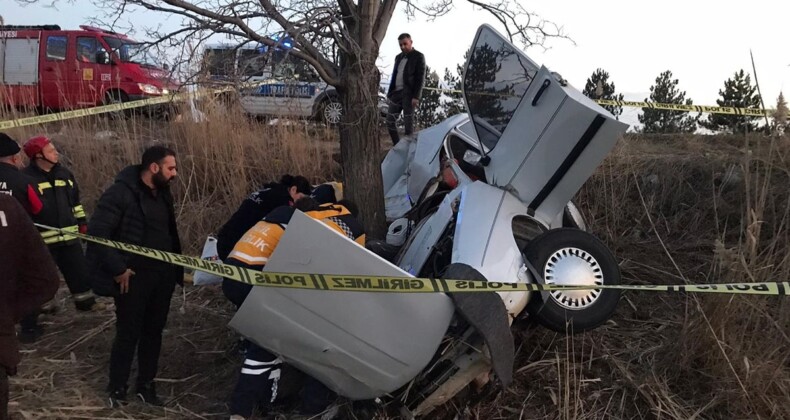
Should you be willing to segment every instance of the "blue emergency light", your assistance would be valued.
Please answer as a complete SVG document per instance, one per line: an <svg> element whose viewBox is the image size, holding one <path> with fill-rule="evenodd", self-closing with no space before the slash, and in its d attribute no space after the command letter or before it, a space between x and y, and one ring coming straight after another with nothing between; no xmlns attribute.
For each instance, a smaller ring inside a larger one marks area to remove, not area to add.
<svg viewBox="0 0 790 420"><path fill-rule="evenodd" d="M293 48L293 42L292 38L288 37L283 38L280 42L279 36L275 35L270 38L274 41L279 43L275 49L282 50L288 50ZM269 46L263 45L257 49L260 53L264 53L269 50Z"/></svg>

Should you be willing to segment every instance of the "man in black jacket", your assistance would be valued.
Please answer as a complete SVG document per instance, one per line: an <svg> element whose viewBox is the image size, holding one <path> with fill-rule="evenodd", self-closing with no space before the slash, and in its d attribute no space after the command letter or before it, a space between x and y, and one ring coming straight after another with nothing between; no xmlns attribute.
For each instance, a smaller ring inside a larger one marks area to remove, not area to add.
<svg viewBox="0 0 790 420"><path fill-rule="evenodd" d="M394 145L399 141L399 137L395 121L400 112L404 113L405 134L409 137L413 132L413 115L420 101L425 77L425 59L423 54L413 48L410 34L404 33L397 38L402 52L396 56L390 84L387 96L390 103L387 118L387 126Z"/></svg>
<svg viewBox="0 0 790 420"><path fill-rule="evenodd" d="M87 255L90 264L92 285L96 294L115 297L117 325L110 359L109 388L110 405L115 408L125 402L132 361L136 352L138 358L137 395L145 404L162 405L156 394L154 384L162 342L162 332L166 324L172 295L176 284L183 285L183 269L174 265L91 243L88 247ZM170 252L181 253L181 247L175 218L174 205L169 185L177 173L175 152L163 146L152 146L143 153L141 165L127 167L118 174L114 183L102 194L88 227L88 234L117 241Z"/></svg>
<svg viewBox="0 0 790 420"><path fill-rule="evenodd" d="M226 223L222 226L217 235L217 250L219 258L224 261L235 245L245 232L261 220L273 209L285 205L291 205L299 199L311 193L311 186L308 180L302 176L294 176L286 174L282 176L279 182L266 183L261 189L253 193L244 200L236 211Z"/></svg>
<svg viewBox="0 0 790 420"><path fill-rule="evenodd" d="M33 222L63 229L67 231L85 233L87 226L86 215L80 200L79 188L74 175L59 162L59 152L46 136L38 136L30 139L24 144L23 149L31 163L22 171L36 183L43 205L42 210L33 216ZM41 234L62 274L73 298L76 308L81 311L101 310L105 306L96 302L95 297L90 288L85 257L80 240L72 236L62 234L56 231L40 229ZM23 321L23 328L27 327L28 322L33 322L35 315Z"/></svg>

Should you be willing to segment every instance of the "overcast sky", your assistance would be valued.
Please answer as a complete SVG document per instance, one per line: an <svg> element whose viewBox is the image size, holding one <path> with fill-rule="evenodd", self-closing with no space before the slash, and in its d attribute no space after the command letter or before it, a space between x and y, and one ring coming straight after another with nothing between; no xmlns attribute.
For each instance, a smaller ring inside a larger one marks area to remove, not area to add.
<svg viewBox="0 0 790 420"><path fill-rule="evenodd" d="M561 74L580 90L589 76L598 66L608 71L618 91L626 95L626 99L643 100L659 74L668 68L679 81L679 86L697 104L714 105L724 81L740 68L752 73L749 51L753 53L766 106L773 107L780 90L790 91L790 52L787 29L790 23L790 1L751 0L747 3L706 0L667 0L657 1L599 0L595 1L573 0L534 1L518 0L526 9L560 25L572 41L551 38L544 47L533 47L525 50L534 60ZM398 50L397 37L400 32L411 32L415 48L425 53L428 65L442 74L445 67L453 69L461 61L480 23L498 23L484 11L476 10L466 2L455 0L454 11L429 23L423 16L409 22L400 6L388 30L379 62L382 72L389 73ZM8 24L58 24L66 28L74 28L100 13L90 0L58 1L56 9L43 6L53 0L45 0L42 5L22 6L11 0L0 0L3 4L0 13ZM149 12L133 12L125 19L136 27L157 24L172 28L179 25L179 19Z"/></svg>

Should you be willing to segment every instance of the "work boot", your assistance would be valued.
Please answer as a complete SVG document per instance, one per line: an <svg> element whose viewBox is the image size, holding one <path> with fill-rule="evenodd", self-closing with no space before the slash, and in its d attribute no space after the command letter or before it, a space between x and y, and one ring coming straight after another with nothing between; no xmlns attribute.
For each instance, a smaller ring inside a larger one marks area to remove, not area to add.
<svg viewBox="0 0 790 420"><path fill-rule="evenodd" d="M126 394L127 396L127 390L125 386L121 387L110 387L109 392L109 404L110 408L119 408L127 404Z"/></svg>
<svg viewBox="0 0 790 420"><path fill-rule="evenodd" d="M54 299L50 301L41 306L40 311L40 313L45 314L51 315L57 313L59 309L56 300L54 300Z"/></svg>
<svg viewBox="0 0 790 420"><path fill-rule="evenodd" d="M75 296L75 306L78 311L87 312L95 312L100 311L106 309L106 305L102 303L96 301L95 297L92 297L84 299L80 299L78 300Z"/></svg>
<svg viewBox="0 0 790 420"><path fill-rule="evenodd" d="M18 338L21 343L27 344L31 344L36 342L43 334L43 328L39 326L27 328L22 328L18 334Z"/></svg>
<svg viewBox="0 0 790 420"><path fill-rule="evenodd" d="M155 386L153 382L137 386L137 397L142 400L143 403L155 406L164 406L164 403L160 400L156 394Z"/></svg>

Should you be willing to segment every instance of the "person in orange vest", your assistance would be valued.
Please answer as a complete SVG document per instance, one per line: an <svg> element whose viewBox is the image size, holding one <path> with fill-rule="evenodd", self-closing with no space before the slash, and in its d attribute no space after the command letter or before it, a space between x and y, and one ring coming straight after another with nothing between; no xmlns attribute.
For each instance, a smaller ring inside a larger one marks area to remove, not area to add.
<svg viewBox="0 0 790 420"><path fill-rule="evenodd" d="M363 226L355 217L356 207L346 199L336 203L319 204L313 197L305 197L296 201L294 206L282 206L273 210L262 220L249 229L237 243L227 258L227 264L255 270L262 270L268 262L295 211L300 210L308 216L321 221L334 230L364 247L366 238ZM245 360L231 399L231 420L244 420L251 416L256 405L260 403L265 410L275 400L282 370L282 359L253 343L249 343ZM331 391L315 379L308 377L304 385L300 414L313 415L322 412L330 402ZM228 279L223 279L223 291L228 299L238 307L242 305L253 286Z"/></svg>

